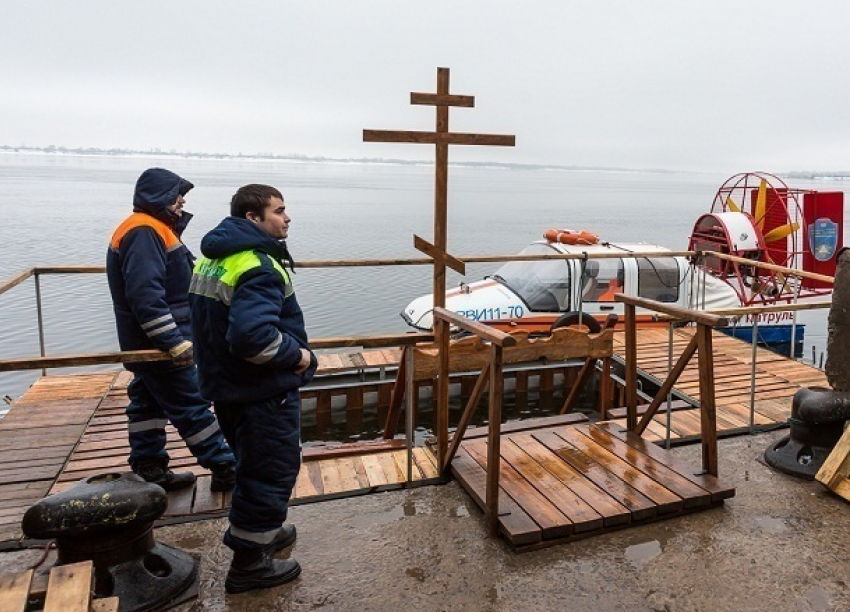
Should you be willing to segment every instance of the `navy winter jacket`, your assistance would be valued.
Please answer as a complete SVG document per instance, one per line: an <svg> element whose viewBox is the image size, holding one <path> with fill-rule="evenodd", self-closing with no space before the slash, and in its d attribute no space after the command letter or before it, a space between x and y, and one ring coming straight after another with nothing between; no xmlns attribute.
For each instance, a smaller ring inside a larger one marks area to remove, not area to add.
<svg viewBox="0 0 850 612"><path fill-rule="evenodd" d="M167 170L155 168L144 172L137 181L134 197L134 213L124 221L114 233L106 257L107 277L112 298L119 343L122 350L136 350L156 348L166 351L191 338L189 318L188 291L194 258L179 237L192 215L186 212L180 217L168 211L166 207L175 203L179 195L183 195L193 187L192 183ZM132 371L163 369L174 366L169 362L150 362L146 363L124 364Z"/></svg>
<svg viewBox="0 0 850 612"><path fill-rule="evenodd" d="M283 394L307 384L314 374L317 363L311 352L311 366L301 375L294 372L301 358L300 348L309 349L303 315L292 288L290 275L281 262L289 259L285 244L274 239L248 219L228 216L201 241L203 256L195 267L190 292L193 333L202 394L211 401L242 404L259 401Z"/></svg>

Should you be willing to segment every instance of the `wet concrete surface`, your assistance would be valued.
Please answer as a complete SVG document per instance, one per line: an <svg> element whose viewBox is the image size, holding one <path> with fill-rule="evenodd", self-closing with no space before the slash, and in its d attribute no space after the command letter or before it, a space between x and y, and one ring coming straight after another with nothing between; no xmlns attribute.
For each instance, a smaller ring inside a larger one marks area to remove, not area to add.
<svg viewBox="0 0 850 612"><path fill-rule="evenodd" d="M516 610L669 611L850 611L849 570L846 551L850 532L850 505L818 484L786 476L758 461L765 448L785 432L720 441L720 477L736 486L737 495L722 507L519 555L501 541L487 537L482 513L457 483L294 507L289 514L300 534L291 554L303 564L302 576L288 586L233 596L224 594L223 584L231 552L219 542L227 521L214 520L157 529L157 540L202 555L201 598L176 608L182 612L230 610L299 610L512 611ZM0 573L17 571L38 557L37 550L0 554ZM672 451L698 469L700 463L700 446L694 445Z"/></svg>

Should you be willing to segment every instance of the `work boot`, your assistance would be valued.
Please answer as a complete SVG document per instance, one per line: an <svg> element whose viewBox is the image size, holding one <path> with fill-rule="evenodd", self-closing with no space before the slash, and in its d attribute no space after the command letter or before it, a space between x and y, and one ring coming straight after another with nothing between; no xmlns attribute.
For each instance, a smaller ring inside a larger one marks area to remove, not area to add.
<svg viewBox="0 0 850 612"><path fill-rule="evenodd" d="M259 550L235 551L233 559L225 581L225 589L227 593L233 594L281 585L297 578L301 571L299 563L294 560L282 560L274 559L268 549Z"/></svg>
<svg viewBox="0 0 850 612"><path fill-rule="evenodd" d="M235 462L226 462L212 466L211 471L212 474L210 486L210 490L214 492L223 492L230 491L235 487L236 479Z"/></svg>
<svg viewBox="0 0 850 612"><path fill-rule="evenodd" d="M169 469L166 464L158 460L143 460L132 466L133 471L147 482L159 485L166 491L173 491L192 486L195 482L196 478L192 472L184 472L176 473Z"/></svg>
<svg viewBox="0 0 850 612"><path fill-rule="evenodd" d="M291 524L283 524L281 528L267 548L271 554L281 551L289 547L295 543L297 535L295 526Z"/></svg>

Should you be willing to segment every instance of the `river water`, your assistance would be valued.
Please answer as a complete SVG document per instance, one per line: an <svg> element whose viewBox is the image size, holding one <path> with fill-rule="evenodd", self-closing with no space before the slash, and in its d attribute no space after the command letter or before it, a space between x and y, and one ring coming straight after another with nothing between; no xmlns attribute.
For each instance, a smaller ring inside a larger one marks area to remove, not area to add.
<svg viewBox="0 0 850 612"><path fill-rule="evenodd" d="M201 237L228 213L229 198L240 185L254 182L272 184L283 192L292 221L288 243L296 261L365 258L410 258L423 256L413 248L413 233L433 241L433 166L394 164L90 156L0 154L0 206L1 280L29 266L103 264L108 241L116 225L130 213L135 180L144 169L155 166L167 167L195 183L185 207L195 215L183 238L196 255ZM697 216L710 209L715 193L727 176L714 174L467 167L451 167L449 178L449 251L455 255L512 255L553 227L587 229L612 242L644 241L684 250ZM409 331L397 313L414 298L430 291L430 267L300 269L294 279L311 338ZM104 275L49 276L41 279L47 355L111 351L118 348ZM30 279L0 297L0 359L39 355L34 283ZM806 315L806 356L825 350L826 311ZM19 397L37 377L36 373L0 373L0 396ZM467 265L467 283L493 271L499 264ZM794 180L788 184L798 188L833 189L830 183ZM463 279L450 272L450 287Z"/></svg>

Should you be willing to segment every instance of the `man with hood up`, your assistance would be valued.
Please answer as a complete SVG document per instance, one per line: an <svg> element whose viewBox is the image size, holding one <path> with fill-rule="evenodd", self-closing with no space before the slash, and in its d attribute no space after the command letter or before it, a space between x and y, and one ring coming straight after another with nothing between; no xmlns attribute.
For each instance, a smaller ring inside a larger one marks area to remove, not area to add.
<svg viewBox="0 0 850 612"><path fill-rule="evenodd" d="M171 354L171 361L132 363L123 364L136 375L128 387L129 404L127 408L131 468L139 476L170 491L190 486L196 481L193 472L175 473L169 469L165 427L171 421L200 465L212 471L211 490L229 491L235 484L235 459L227 445L208 401L201 397L193 359L188 292L194 258L179 237L193 215L182 210L187 192L194 187L192 183L165 169L153 168L142 173L136 184L132 214L115 230L107 254L107 276L112 298L120 347L124 351L156 348Z"/></svg>
<svg viewBox="0 0 850 612"><path fill-rule="evenodd" d="M288 502L300 468L300 388L312 378L318 363L309 348L303 315L295 296L291 278L292 261L285 244L290 220L280 191L267 185L248 185L239 189L231 200L231 214L202 239L202 257L195 266L189 295L202 394L214 401L222 429L237 459L236 480L229 517L230 523L222 541L235 552L224 586L229 594L279 585L296 578L300 572L298 561L273 559L273 554L295 543L296 528L286 522Z"/></svg>

